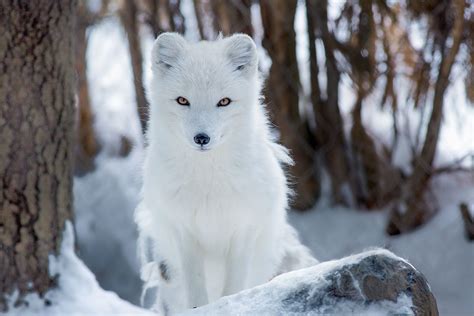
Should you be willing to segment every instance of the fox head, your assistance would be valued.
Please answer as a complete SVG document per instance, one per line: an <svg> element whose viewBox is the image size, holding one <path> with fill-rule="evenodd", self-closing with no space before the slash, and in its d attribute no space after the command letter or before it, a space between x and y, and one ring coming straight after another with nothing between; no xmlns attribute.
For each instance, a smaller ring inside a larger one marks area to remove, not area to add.
<svg viewBox="0 0 474 316"><path fill-rule="evenodd" d="M205 41L190 43L177 33L163 33L156 39L152 51L152 72L153 78L149 92L151 99L150 132L148 137L151 139L158 136L150 134L157 133L171 142L181 142L189 150L204 152L231 143L242 143L251 133L259 96L258 61L255 43L248 35L238 34L211 42Z"/></svg>

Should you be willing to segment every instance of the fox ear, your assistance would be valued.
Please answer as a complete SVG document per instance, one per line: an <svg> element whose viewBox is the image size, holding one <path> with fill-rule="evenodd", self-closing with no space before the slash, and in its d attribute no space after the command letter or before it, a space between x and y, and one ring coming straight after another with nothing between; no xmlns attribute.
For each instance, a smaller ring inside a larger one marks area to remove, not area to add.
<svg viewBox="0 0 474 316"><path fill-rule="evenodd" d="M158 36L154 43L152 51L152 65L153 69L167 69L175 67L180 58L182 53L186 50L187 44L184 38L180 34L176 33L166 32Z"/></svg>
<svg viewBox="0 0 474 316"><path fill-rule="evenodd" d="M256 46L254 42L250 36L243 34L236 34L224 40L228 41L226 46L226 50L227 56L231 64L234 67L234 71L255 70L257 69L258 60Z"/></svg>

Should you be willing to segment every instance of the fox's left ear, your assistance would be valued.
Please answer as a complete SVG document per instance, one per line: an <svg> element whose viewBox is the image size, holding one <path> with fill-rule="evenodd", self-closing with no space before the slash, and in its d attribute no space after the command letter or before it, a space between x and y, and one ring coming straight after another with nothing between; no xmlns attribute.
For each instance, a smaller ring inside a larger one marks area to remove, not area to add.
<svg viewBox="0 0 474 316"><path fill-rule="evenodd" d="M235 71L250 71L252 72L257 70L258 61L256 45L250 36L243 34L235 34L230 37L225 39L226 43L226 53L229 60Z"/></svg>
<svg viewBox="0 0 474 316"><path fill-rule="evenodd" d="M153 46L152 53L152 65L153 69L161 69L165 70L176 67L179 63L180 57L184 54L186 50L187 44L185 40L180 34L176 33L166 32L158 36Z"/></svg>

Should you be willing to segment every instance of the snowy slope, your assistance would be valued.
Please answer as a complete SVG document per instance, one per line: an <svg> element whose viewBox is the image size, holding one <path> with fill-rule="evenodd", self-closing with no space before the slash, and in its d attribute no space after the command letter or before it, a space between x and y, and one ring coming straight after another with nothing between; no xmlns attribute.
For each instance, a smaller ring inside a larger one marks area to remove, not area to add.
<svg viewBox="0 0 474 316"><path fill-rule="evenodd" d="M50 291L46 294L45 298L49 303L45 306L45 300L40 299L36 294L28 295L25 299L28 305L17 308L10 307L10 311L5 315L12 316L53 316L78 315L153 315L151 312L137 307L127 302L122 300L113 292L104 291L99 285L94 276L74 252L74 239L72 225L68 221L64 234L61 249L61 255L57 258L53 256L50 257L50 276L59 275L58 287ZM15 302L15 294L11 299L11 303Z"/></svg>
<svg viewBox="0 0 474 316"><path fill-rule="evenodd" d="M141 156L139 150L135 150L125 159L100 156L97 162L97 171L80 178L75 178L74 185L75 226L78 233L78 253L95 275L103 288L115 291L121 297L138 305L141 292L141 281L138 275L139 264L136 249L137 231L133 221L133 212L138 201L138 196L140 187L138 175L140 174Z"/></svg>

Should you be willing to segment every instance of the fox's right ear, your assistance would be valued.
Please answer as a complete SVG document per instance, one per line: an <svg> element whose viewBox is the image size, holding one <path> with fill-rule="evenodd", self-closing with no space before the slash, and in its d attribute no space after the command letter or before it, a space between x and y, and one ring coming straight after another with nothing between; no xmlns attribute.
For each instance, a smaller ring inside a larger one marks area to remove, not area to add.
<svg viewBox="0 0 474 316"><path fill-rule="evenodd" d="M175 67L180 58L182 54L186 49L187 45L186 41L179 33L166 32L158 36L154 43L152 51L152 67L154 70L163 69L167 69Z"/></svg>

